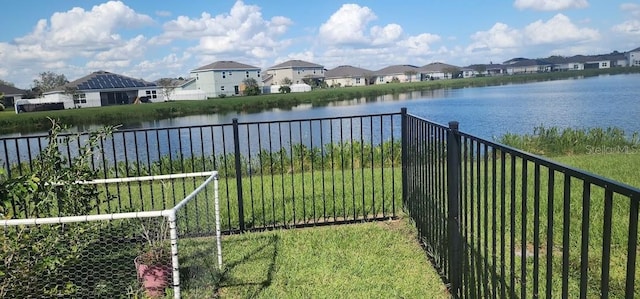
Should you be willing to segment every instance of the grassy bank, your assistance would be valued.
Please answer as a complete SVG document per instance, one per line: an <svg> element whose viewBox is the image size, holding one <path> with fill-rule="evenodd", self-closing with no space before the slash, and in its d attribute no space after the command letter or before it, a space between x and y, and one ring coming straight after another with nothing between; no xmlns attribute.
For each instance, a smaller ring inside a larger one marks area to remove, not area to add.
<svg viewBox="0 0 640 299"><path fill-rule="evenodd" d="M0 133L23 132L47 130L50 124L46 117L52 117L58 119L63 123L71 125L102 124L126 124L191 115L220 113L243 112L255 112L274 108L289 109L301 104L311 104L315 106L321 106L331 102L341 101L362 98L374 98L381 95L394 94L416 91L452 88L477 87L515 83L524 83L562 79L581 76L586 77L604 74L612 74L635 73L640 72L640 68L627 67L595 70L516 75L512 76L486 77L450 80L441 80L366 86L317 90L307 93L283 94L274 94L246 97L234 97L201 101L184 101L147 104L76 109L67 110L25 113L17 115L11 111L0 112Z"/></svg>
<svg viewBox="0 0 640 299"><path fill-rule="evenodd" d="M447 298L446 289L438 275L430 265L415 238L415 230L406 220L294 230L285 230L229 236L223 239L223 248L226 271L221 277L211 265L216 265L210 253L214 251L214 242L207 238L186 240L182 243L181 262L190 272L185 276L184 295L190 298L210 298L216 295L223 298Z"/></svg>

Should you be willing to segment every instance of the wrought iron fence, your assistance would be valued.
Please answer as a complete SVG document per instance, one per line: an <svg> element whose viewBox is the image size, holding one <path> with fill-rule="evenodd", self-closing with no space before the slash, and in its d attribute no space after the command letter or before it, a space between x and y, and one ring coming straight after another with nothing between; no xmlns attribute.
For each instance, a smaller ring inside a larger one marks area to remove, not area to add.
<svg viewBox="0 0 640 299"><path fill-rule="evenodd" d="M100 151L93 153L92 167L98 178L116 178L218 170L220 177L222 225L225 233L280 227L292 227L391 218L397 215L396 202L400 197L401 167L400 113L279 121L249 122L183 127L117 131L99 144ZM138 182L121 183L110 187L103 186L94 206L94 214L126 212L133 209L148 210L163 209L175 205L175 199L186 195L186 189L196 187L193 180L186 178L155 186L147 186ZM0 164L9 178L30 174L41 152L49 143L47 135L29 137L0 139ZM80 145L87 141L88 134L60 134L59 148L67 162L80 154ZM205 235L214 233L210 225L203 222L193 234ZM14 210L14 215L20 215L20 203L13 202L9 208ZM145 200L140 197L146 187L152 196ZM193 212L205 215L207 211L198 210Z"/></svg>
<svg viewBox="0 0 640 299"><path fill-rule="evenodd" d="M409 114L405 110L403 116L403 204L416 223L421 238L455 297L468 298L526 298L535 297L558 298L631 298L640 296L634 282L640 277L636 261L640 252L637 245L640 190L635 188L499 144L460 132L456 122L443 126Z"/></svg>

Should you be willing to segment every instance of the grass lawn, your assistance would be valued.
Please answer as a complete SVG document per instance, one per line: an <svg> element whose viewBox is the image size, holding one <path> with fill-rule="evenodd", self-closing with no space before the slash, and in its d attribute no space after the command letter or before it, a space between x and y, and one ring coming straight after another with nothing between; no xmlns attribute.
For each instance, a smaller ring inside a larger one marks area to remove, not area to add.
<svg viewBox="0 0 640 299"><path fill-rule="evenodd" d="M181 267L183 271L183 292L185 298L208 298L218 296L222 298L447 298L448 294L442 281L431 265L416 238L416 232L407 217L402 220L337 226L329 226L306 229L284 230L228 236L223 238L223 248L225 272L220 276L215 270L214 241L209 238L190 239L181 241Z"/></svg>

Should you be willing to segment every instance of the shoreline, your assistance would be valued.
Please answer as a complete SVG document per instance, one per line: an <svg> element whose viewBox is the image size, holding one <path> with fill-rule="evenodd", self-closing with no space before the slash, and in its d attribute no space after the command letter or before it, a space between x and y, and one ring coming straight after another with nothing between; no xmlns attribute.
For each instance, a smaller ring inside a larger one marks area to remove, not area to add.
<svg viewBox="0 0 640 299"><path fill-rule="evenodd" d="M521 84L577 78L585 78L603 75L612 75L640 73L640 67L625 67L621 68L600 69L577 71L526 74L427 81L353 87L328 88L305 93L269 94L253 96L228 97L219 99L165 102L148 104L132 105L124 105L90 108L35 112L16 114L10 109L0 113L0 134L23 133L28 133L48 130L50 125L49 117L54 118L63 124L71 126L80 125L103 125L128 124L147 121L160 120L192 115L215 114L223 114L235 112L258 112L272 108L290 109L302 104L310 104L314 106L323 106L329 103L362 98L367 98L418 91L495 86L510 84Z"/></svg>

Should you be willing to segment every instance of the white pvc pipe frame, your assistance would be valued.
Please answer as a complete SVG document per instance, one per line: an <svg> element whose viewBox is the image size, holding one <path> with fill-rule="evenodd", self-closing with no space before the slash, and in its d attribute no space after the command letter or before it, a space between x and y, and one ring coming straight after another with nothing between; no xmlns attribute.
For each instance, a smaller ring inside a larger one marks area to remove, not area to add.
<svg viewBox="0 0 640 299"><path fill-rule="evenodd" d="M218 186L218 171L211 171L209 172L203 172L137 177L104 179L99 179L91 181L81 181L75 182L81 184L100 184L162 180L179 178L198 177L209 176L204 182L171 209L151 211L120 213L89 215L58 217L19 219L0 220L0 225L5 227L9 226L70 223L79 222L100 221L122 219L162 217L167 217L169 222L172 259L172 271L174 298L178 299L181 297L180 286L178 252L178 239L176 223L176 212L199 194L212 180L214 183L214 191L216 234L217 257L219 270L222 270L221 231Z"/></svg>

